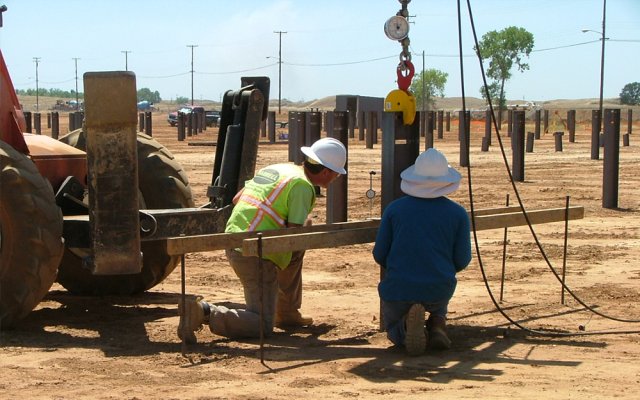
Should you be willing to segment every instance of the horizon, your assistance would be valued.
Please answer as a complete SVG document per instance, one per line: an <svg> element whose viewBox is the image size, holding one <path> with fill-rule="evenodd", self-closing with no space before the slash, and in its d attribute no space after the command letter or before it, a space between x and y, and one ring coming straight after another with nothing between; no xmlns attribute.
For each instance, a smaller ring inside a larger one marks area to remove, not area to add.
<svg viewBox="0 0 640 400"><path fill-rule="evenodd" d="M36 89L36 64L39 88L73 90L78 77L78 91L82 92L82 73L89 71L124 70L125 65L137 75L137 87L159 92L163 100L170 101L178 97L191 98L191 73L193 69L194 101L220 101L225 90L238 88L240 76L263 75L271 78L271 100L278 97L278 61L282 62L282 99L297 103L342 94L382 97L397 87L395 70L402 46L383 35L384 21L400 10L399 2L342 1L328 0L321 4L288 0L248 1L236 4L190 0L177 3L165 0L150 1L146 0L114 6L114 2L69 0L54 5L43 0L9 0L0 33L0 42L15 89ZM554 99L587 99L599 96L601 44L597 31L602 29L602 0L476 0L471 2L478 37L490 30L500 30L508 26L522 27L534 34L535 47L527 61L531 68L522 73L514 69L505 87L507 100L544 102ZM454 2L441 0L409 2L411 51L417 74L423 68L422 57L425 53L424 68L433 68L449 73L444 97L462 97L458 51L457 10ZM625 84L640 81L640 76L628 56L637 53L640 43L640 2L629 0L608 0L606 20L604 99L617 98ZM462 8L463 54L465 97L480 98L481 77L477 60L474 56L467 4ZM182 13L183 9L199 8L200 13ZM278 60L279 36L282 36L282 56ZM191 68L191 50L195 61Z"/></svg>
<svg viewBox="0 0 640 400"><path fill-rule="evenodd" d="M554 108L594 109L598 109L597 104L600 98L577 98L571 99L567 98L538 101L533 100L532 102L539 106L546 104L552 104ZM282 105L283 108L291 108L309 107L316 103L321 103L333 99L338 95L332 95L320 98L302 101L293 101L286 99L281 100L287 103ZM616 108L625 109L630 108L635 109L640 108L640 105L625 105L619 104L619 98L614 97L612 98L603 98L603 102L604 106L613 104L621 106ZM163 100L159 103L152 103L168 106L177 109L182 106L188 105L190 103L175 103L174 100ZM54 104L55 101L63 98L52 96L47 96L39 95L40 99L46 99L40 107L43 112L42 106L48 103ZM32 105L35 112L35 95L18 95L19 100L29 99L33 104L29 103L25 104L21 103L22 106ZM193 105L209 105L219 106L222 104L215 100L203 99ZM439 101L449 102L463 99L458 96L452 96L450 97L436 97L436 103ZM483 102L486 107L487 104L483 98L471 96L466 96L466 101L477 102ZM522 100L512 99L506 99L507 105L513 106L514 105L522 104ZM274 108L278 106L278 100L271 98L269 101L269 107ZM573 103L568 106L563 106L553 103L561 103L566 102ZM451 107L440 107L440 109L453 108ZM468 107L469 110L474 110L474 107ZM589 104L594 104L594 107L589 107ZM25 107L25 111L29 111ZM582 103L577 105L575 103Z"/></svg>

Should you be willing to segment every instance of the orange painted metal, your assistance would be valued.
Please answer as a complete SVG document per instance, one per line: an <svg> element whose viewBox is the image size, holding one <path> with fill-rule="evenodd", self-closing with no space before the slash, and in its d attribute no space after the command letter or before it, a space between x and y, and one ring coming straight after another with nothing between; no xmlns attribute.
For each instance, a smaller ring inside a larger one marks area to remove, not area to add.
<svg viewBox="0 0 640 400"><path fill-rule="evenodd" d="M22 134L26 129L26 122L22 111L5 62L1 50L0 52L0 140L4 141L17 150L25 154L29 154L29 150L23 138Z"/></svg>
<svg viewBox="0 0 640 400"><path fill-rule="evenodd" d="M55 192L68 176L74 176L84 185L86 185L87 179L87 162L86 153L73 147L47 136L30 134L26 133L24 139L29 149L31 159L33 160L41 174L48 180L49 180Z"/></svg>
<svg viewBox="0 0 640 400"><path fill-rule="evenodd" d="M87 170L86 153L73 147L46 136L23 133L26 129L26 121L10 77L2 52L0 50L0 139L22 153L30 156L43 176L50 181L55 192L68 176L72 175L85 185L87 181Z"/></svg>

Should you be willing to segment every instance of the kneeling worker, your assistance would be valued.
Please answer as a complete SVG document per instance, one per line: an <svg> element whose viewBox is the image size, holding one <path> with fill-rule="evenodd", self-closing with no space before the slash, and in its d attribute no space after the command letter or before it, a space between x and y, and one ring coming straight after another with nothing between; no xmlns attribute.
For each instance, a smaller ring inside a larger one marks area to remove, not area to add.
<svg viewBox="0 0 640 400"><path fill-rule="evenodd" d="M212 333L231 338L256 338L260 336L260 272L263 273L264 319L264 333L269 336L275 326L280 328L309 326L313 323L312 318L302 316L299 310L302 302L302 279L301 274L304 251L263 255L262 272L259 268L260 260L254 256L243 256L238 249L227 249L226 255L230 264L243 286L246 309L232 309L206 302L200 297L187 299L184 312L179 304L180 320L177 335L188 343L197 342L194 332L207 322ZM339 176L346 174L346 149L340 141L332 138L322 138L309 147L300 148L306 157L303 167L290 164L276 164L261 169L234 198L234 207L224 232L240 232L269 230L310 225L311 221L308 217L315 204L316 196L314 186L325 188Z"/></svg>
<svg viewBox="0 0 640 400"><path fill-rule="evenodd" d="M373 251L373 258L384 268L384 277L377 288L382 302L382 311L388 338L396 345L405 347L410 356L424 353L427 343L431 349L448 349L451 343L446 333L447 307L456 287L456 273L466 268L471 259L470 222L467 213L463 207L445 196L455 191L459 186L461 175L449 165L444 155L436 149L431 148L419 155L414 164L401 173L401 190L408 195L392 201L384 210ZM431 313L425 329L425 310Z"/></svg>

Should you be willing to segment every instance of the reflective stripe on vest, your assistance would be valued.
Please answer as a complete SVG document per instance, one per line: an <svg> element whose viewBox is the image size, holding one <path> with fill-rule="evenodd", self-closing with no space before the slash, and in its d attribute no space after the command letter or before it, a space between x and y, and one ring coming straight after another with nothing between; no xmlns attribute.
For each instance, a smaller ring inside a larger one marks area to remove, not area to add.
<svg viewBox="0 0 640 400"><path fill-rule="evenodd" d="M257 212L249 224L248 231L254 231L267 214L279 227L285 227L287 222L275 209L271 207L286 186L291 180L293 178L288 178L281 181L268 195L264 201L261 200L253 196L243 193L238 201L243 201L257 207Z"/></svg>

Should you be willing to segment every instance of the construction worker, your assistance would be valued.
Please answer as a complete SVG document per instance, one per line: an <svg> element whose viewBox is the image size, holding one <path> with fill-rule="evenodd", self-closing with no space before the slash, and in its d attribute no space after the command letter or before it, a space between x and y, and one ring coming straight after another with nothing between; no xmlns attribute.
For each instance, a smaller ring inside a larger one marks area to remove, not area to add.
<svg viewBox="0 0 640 400"><path fill-rule="evenodd" d="M263 282L263 298L264 334L269 335L275 326L283 329L308 326L313 323L312 318L302 316L299 310L302 302L302 282L301 273L304 251L270 254L264 255L262 261L262 272L259 268L260 260L254 256L243 256L239 249L227 249L226 254L229 262L243 285L246 309L233 309L205 302L201 296L187 299L184 314L180 303L179 308L181 317L178 332L179 337L189 343L196 343L195 331L200 329L202 324L207 323L214 334L231 338L260 338L260 278ZM345 174L346 148L340 141L332 138L321 138L309 147L304 146L300 149L306 157L302 167L291 164L276 164L261 169L234 198L234 208L226 226L225 232L259 231L310 225L311 221L308 217L314 206L316 193L314 186L325 188L338 177Z"/></svg>
<svg viewBox="0 0 640 400"><path fill-rule="evenodd" d="M384 210L373 251L374 260L384 268L384 276L378 286L379 295L382 301L382 310L387 336L395 345L404 346L410 356L423 354L428 344L431 349L447 349L452 344L446 333L446 320L448 304L456 288L456 273L464 269L471 260L470 225L468 215L463 207L445 196L456 190L459 186L461 175L449 165L444 155L436 149L431 148L417 156L416 163L401 173L401 190L407 195L393 201ZM425 309L430 315L425 328Z"/></svg>

